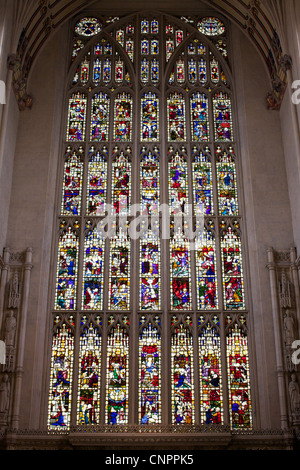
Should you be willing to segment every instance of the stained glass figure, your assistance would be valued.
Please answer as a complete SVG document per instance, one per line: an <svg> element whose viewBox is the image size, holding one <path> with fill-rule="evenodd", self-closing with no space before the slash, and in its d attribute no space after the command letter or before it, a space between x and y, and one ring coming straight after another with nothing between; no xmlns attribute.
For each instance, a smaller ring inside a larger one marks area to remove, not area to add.
<svg viewBox="0 0 300 470"><path fill-rule="evenodd" d="M134 43L132 39L130 38L128 39L126 39L126 51L128 55L131 60L132 62L134 58Z"/></svg>
<svg viewBox="0 0 300 470"><path fill-rule="evenodd" d="M218 61L213 57L210 62L210 69L211 81L213 84L217 84L219 81L220 80L219 67Z"/></svg>
<svg viewBox="0 0 300 470"><path fill-rule="evenodd" d="M148 55L149 53L149 41L146 39L142 39L141 44L141 54L144 55Z"/></svg>
<svg viewBox="0 0 300 470"><path fill-rule="evenodd" d="M87 56L81 64L80 75L80 80L82 85L84 86L88 83L89 79L90 62L89 61Z"/></svg>
<svg viewBox="0 0 300 470"><path fill-rule="evenodd" d="M175 48L173 39L170 39L170 38L166 40L166 59L168 62L173 53Z"/></svg>
<svg viewBox="0 0 300 470"><path fill-rule="evenodd" d="M200 381L200 404L201 424L210 425L218 425L223 424L223 401L222 384L221 361L221 342L218 328L219 322L215 316L211 322L205 322L202 316L199 320L199 325L200 329L198 338L199 340L199 359Z"/></svg>
<svg viewBox="0 0 300 470"><path fill-rule="evenodd" d="M224 232L221 238L222 272L223 270L223 290L224 306L226 310L237 310L245 308L244 301L243 269L242 264L241 242L240 237L230 226Z"/></svg>
<svg viewBox="0 0 300 470"><path fill-rule="evenodd" d="M220 92L215 95L213 99L213 111L214 119L215 139L217 142L226 141L233 141L232 117L231 102L231 98L225 93Z"/></svg>
<svg viewBox="0 0 300 470"><path fill-rule="evenodd" d="M102 51L103 49L101 44L100 43L96 43L98 44L95 44L94 49L94 55L96 56L100 56L102 55Z"/></svg>
<svg viewBox="0 0 300 470"><path fill-rule="evenodd" d="M91 107L92 114L91 115L91 134L90 139L95 142L106 141L108 140L109 130L110 99L106 93L101 92L93 96Z"/></svg>
<svg viewBox="0 0 300 470"><path fill-rule="evenodd" d="M106 44L105 42L104 49L104 55L112 55L112 47L111 43L107 42Z"/></svg>
<svg viewBox="0 0 300 470"><path fill-rule="evenodd" d="M151 23L151 33L154 34L158 34L159 30L159 24L157 20L152 20Z"/></svg>
<svg viewBox="0 0 300 470"><path fill-rule="evenodd" d="M183 60L182 59L178 59L176 63L176 75L177 81L180 85L181 84L185 82L185 65Z"/></svg>
<svg viewBox="0 0 300 470"><path fill-rule="evenodd" d="M228 60L228 56L227 43L223 39L219 39L215 44L217 48L222 55L226 60Z"/></svg>
<svg viewBox="0 0 300 470"><path fill-rule="evenodd" d="M186 207L188 203L188 174L187 163L184 158L184 157L176 153L172 158L169 164L169 198L170 214L181 214L186 213Z"/></svg>
<svg viewBox="0 0 300 470"><path fill-rule="evenodd" d="M85 17L87 18L83 18L76 24L75 28L75 32L79 35L90 37L91 37L99 33L102 29L102 25L100 21L96 18L91 18Z"/></svg>
<svg viewBox="0 0 300 470"><path fill-rule="evenodd" d="M217 284L216 261L216 251L215 238L211 232L204 228L196 238L195 243L196 273L197 295L198 310L209 310L218 308Z"/></svg>
<svg viewBox="0 0 300 470"><path fill-rule="evenodd" d="M157 151L155 152L150 152L146 153L142 156L140 168L140 193L141 201L140 199L142 214L149 215L158 215L159 209L160 194L159 167L159 156Z"/></svg>
<svg viewBox="0 0 300 470"><path fill-rule="evenodd" d="M126 33L132 35L134 34L134 25L130 24L129 23L126 27Z"/></svg>
<svg viewBox="0 0 300 470"><path fill-rule="evenodd" d="M190 43L188 46L188 54L190 55L194 55L196 52L196 48L194 43Z"/></svg>
<svg viewBox="0 0 300 470"><path fill-rule="evenodd" d="M85 138L86 116L86 112L87 102L86 96L82 93L73 94L69 100L68 119L67 132L66 141L83 141Z"/></svg>
<svg viewBox="0 0 300 470"><path fill-rule="evenodd" d="M118 59L115 64L115 82L118 83L118 84L123 82L124 78L124 62L120 59Z"/></svg>
<svg viewBox="0 0 300 470"><path fill-rule="evenodd" d="M130 305L130 240L120 228L118 232L110 241L110 261L109 284L109 310L128 310Z"/></svg>
<svg viewBox="0 0 300 470"><path fill-rule="evenodd" d="M117 95L114 106L114 139L117 141L127 141L127 142L132 140L132 99L130 95L125 93Z"/></svg>
<svg viewBox="0 0 300 470"><path fill-rule="evenodd" d="M159 238L153 231L149 230L140 238L140 310L160 310L160 243Z"/></svg>
<svg viewBox="0 0 300 470"><path fill-rule="evenodd" d="M93 81L96 85L100 83L101 81L101 60L98 58L96 58L94 62L93 69Z"/></svg>
<svg viewBox="0 0 300 470"><path fill-rule="evenodd" d="M123 215L127 213L131 200L131 164L129 161L128 156L122 152L114 159L112 166L113 175L112 173L112 202L115 214Z"/></svg>
<svg viewBox="0 0 300 470"><path fill-rule="evenodd" d="M186 139L185 116L185 103L183 95L175 92L170 94L167 100L167 110L168 132L168 141L183 141Z"/></svg>
<svg viewBox="0 0 300 470"><path fill-rule="evenodd" d="M50 388L48 410L48 430L65 430L70 428L71 418L72 388L73 372L74 350L74 324L72 316L66 321L57 316L54 321L54 329L52 342L51 359L50 384Z"/></svg>
<svg viewBox="0 0 300 470"><path fill-rule="evenodd" d="M210 215L214 213L213 204L213 194L212 173L212 169L210 157L211 153L208 147L203 151L199 151L195 147L192 152L194 159L192 164L193 172L193 186L194 208L194 213L197 215Z"/></svg>
<svg viewBox="0 0 300 470"><path fill-rule="evenodd" d="M75 152L67 157L64 166L64 172L63 191L62 198L61 215L79 215L81 211L82 184L83 172L83 164L81 156L76 154Z"/></svg>
<svg viewBox="0 0 300 470"><path fill-rule="evenodd" d="M89 230L85 237L84 242L83 278L83 285L82 308L85 310L101 310L103 307L103 271L104 257L105 241L98 232L97 227L93 230Z"/></svg>
<svg viewBox="0 0 300 470"><path fill-rule="evenodd" d="M196 92L192 95L190 101L191 125L191 131L192 141L196 141L207 142L209 139L209 119L208 100L207 96L203 93Z"/></svg>
<svg viewBox="0 0 300 470"><path fill-rule="evenodd" d="M191 279L190 256L190 243L184 236L181 230L179 228L170 241L170 260L171 304L171 309L176 310L187 310L191 308Z"/></svg>
<svg viewBox="0 0 300 470"><path fill-rule="evenodd" d="M113 325L107 339L107 379L106 402L106 424L115 425L126 424L128 421L128 384L129 362L129 338L128 333L125 327L119 323ZM113 319L111 323L115 323Z"/></svg>
<svg viewBox="0 0 300 470"><path fill-rule="evenodd" d="M149 21L145 19L144 18L141 22L141 33L144 34L148 34L149 32Z"/></svg>
<svg viewBox="0 0 300 470"><path fill-rule="evenodd" d="M144 84L148 82L149 80L149 63L148 59L143 59L141 62L141 80Z"/></svg>
<svg viewBox="0 0 300 470"><path fill-rule="evenodd" d="M78 56L80 52L84 47L85 44L84 43L81 39L74 39L73 46L72 56L72 60L73 60Z"/></svg>
<svg viewBox="0 0 300 470"><path fill-rule="evenodd" d="M152 40L151 41L151 54L154 55L158 55L159 53L159 44L158 40L154 39Z"/></svg>
<svg viewBox="0 0 300 470"><path fill-rule="evenodd" d="M225 28L223 22L222 24L221 20L215 17L204 17L206 18L202 18L202 20L198 22L198 30L203 34L207 36L217 36L222 34L225 32Z"/></svg>
<svg viewBox="0 0 300 470"><path fill-rule="evenodd" d="M107 163L106 159L107 149L104 148L102 152L99 151L95 152L93 148L89 150L90 157L88 167L87 199L87 215L95 215L99 216L104 215L105 211L106 198L107 192Z"/></svg>
<svg viewBox="0 0 300 470"><path fill-rule="evenodd" d="M106 84L110 83L112 78L112 70L111 59L108 58L104 60L103 67L103 82Z"/></svg>
<svg viewBox="0 0 300 470"><path fill-rule="evenodd" d="M218 199L219 207L219 215L228 216L237 215L239 211L238 204L236 173L235 161L234 156L234 152L232 148L229 148L228 151L222 151L219 146L216 150L217 161L216 165L217 171Z"/></svg>
<svg viewBox="0 0 300 470"><path fill-rule="evenodd" d="M202 43L201 43L197 46L198 54L199 56L203 56L206 55L206 46Z"/></svg>
<svg viewBox="0 0 300 470"><path fill-rule="evenodd" d="M139 337L139 423L144 425L151 424L159 424L161 421L161 336L157 325L149 323L143 327ZM141 320L143 324L145 321L144 316Z"/></svg>
<svg viewBox="0 0 300 470"><path fill-rule="evenodd" d="M183 32L182 30L178 30L175 32L176 46L176 47L180 45L183 40Z"/></svg>
<svg viewBox="0 0 300 470"><path fill-rule="evenodd" d="M194 59L190 59L188 63L188 77L189 81L191 84L195 84L197 80L197 67L196 62Z"/></svg>
<svg viewBox="0 0 300 470"><path fill-rule="evenodd" d="M77 424L82 425L99 424L100 416L100 388L101 366L101 349L102 345L101 330L101 320L98 316L95 322L89 321L87 317L83 316L81 320L81 327L79 349L79 361L77 415Z"/></svg>
<svg viewBox="0 0 300 470"><path fill-rule="evenodd" d="M227 323L231 324L226 335L227 357L227 369L228 377L229 399L230 420L232 429L252 428L252 415L251 396L250 385L249 362L248 343L247 332L245 328L246 323L244 317L240 320L244 323L240 326L236 323L232 324L232 320L228 316Z"/></svg>
<svg viewBox="0 0 300 470"><path fill-rule="evenodd" d="M78 236L70 228L59 238L58 249L57 274L56 283L56 289L55 310L74 310L76 307L77 274L78 264Z"/></svg>
<svg viewBox="0 0 300 470"><path fill-rule="evenodd" d="M202 58L201 58L198 63L199 73L199 80L202 85L205 85L207 81L207 72L206 61Z"/></svg>
<svg viewBox="0 0 300 470"><path fill-rule="evenodd" d="M194 423L194 399L193 346L193 340L188 328L181 323L174 328L171 338L171 391L172 413L172 423L179 425L186 424L186 425Z"/></svg>
<svg viewBox="0 0 300 470"><path fill-rule="evenodd" d="M156 94L148 92L144 94L141 102L141 141L146 142L157 142L159 139L159 100Z"/></svg>
<svg viewBox="0 0 300 470"><path fill-rule="evenodd" d="M167 26L166 24L165 30L166 34L173 34L174 30L174 27L172 25L168 24Z"/></svg>
<svg viewBox="0 0 300 470"><path fill-rule="evenodd" d="M123 29L118 29L116 32L116 39L119 44L123 47L124 47L125 34Z"/></svg>
<svg viewBox="0 0 300 470"><path fill-rule="evenodd" d="M159 63L157 59L153 59L151 62L151 81L154 83L152 84L157 84L159 80Z"/></svg>

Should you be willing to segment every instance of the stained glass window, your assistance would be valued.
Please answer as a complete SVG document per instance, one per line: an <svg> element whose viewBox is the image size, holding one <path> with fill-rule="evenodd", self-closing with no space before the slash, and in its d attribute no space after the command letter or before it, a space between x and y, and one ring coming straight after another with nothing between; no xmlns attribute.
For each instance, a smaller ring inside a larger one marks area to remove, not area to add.
<svg viewBox="0 0 300 470"><path fill-rule="evenodd" d="M100 416L100 389L101 367L101 359L102 337L101 333L102 323L101 318L97 317L95 322L90 321L87 316L83 316L81 320L81 328L79 350L79 371L78 392L77 415L77 424L82 425L95 424L99 424Z"/></svg>
<svg viewBox="0 0 300 470"><path fill-rule="evenodd" d="M184 157L176 153L171 159L169 163L169 208L171 214L179 214L187 212L188 198L188 176L187 163Z"/></svg>
<svg viewBox="0 0 300 470"><path fill-rule="evenodd" d="M103 271L104 257L105 241L101 236L97 228L93 229L86 228L88 232L85 237L84 248L84 257L83 264L84 268L83 277L83 295L82 308L85 310L101 310L103 306Z"/></svg>
<svg viewBox="0 0 300 470"><path fill-rule="evenodd" d="M206 62L204 59L200 59L198 64L199 70L199 80L202 85L205 85L207 81L207 69Z"/></svg>
<svg viewBox="0 0 300 470"><path fill-rule="evenodd" d="M127 317L123 319L122 323L116 323L112 316L109 321L110 325L110 329L107 341L107 373L106 396L106 424L116 425L121 424L126 424L128 421L128 385L129 363L129 337L127 329L128 323Z"/></svg>
<svg viewBox="0 0 300 470"><path fill-rule="evenodd" d="M159 81L159 63L157 59L153 59L151 62L151 80L155 86Z"/></svg>
<svg viewBox="0 0 300 470"><path fill-rule="evenodd" d="M241 244L240 236L230 226L226 229L224 229L221 241L222 267L223 275L223 293L225 310L238 310L244 308L244 289Z"/></svg>
<svg viewBox="0 0 300 470"><path fill-rule="evenodd" d="M64 174L63 191L61 213L63 215L76 215L80 214L81 208L82 185L83 171L83 166L82 157L80 154L82 154L82 149L77 156L75 152L68 156L68 151L66 152L67 156L64 167Z"/></svg>
<svg viewBox="0 0 300 470"><path fill-rule="evenodd" d="M169 96L167 103L167 107L168 129L168 141L184 141L186 138L186 132L185 101L182 94L174 93Z"/></svg>
<svg viewBox="0 0 300 470"><path fill-rule="evenodd" d="M100 21L96 18L91 18L87 17L82 19L76 24L75 31L76 33L83 36L91 37L97 34L102 30L102 26Z"/></svg>
<svg viewBox="0 0 300 470"><path fill-rule="evenodd" d="M139 423L144 425L151 424L157 424L161 422L161 346L160 319L157 317L154 318L154 325L149 321L147 325L147 320L144 316L140 319L141 331L139 337Z"/></svg>
<svg viewBox="0 0 300 470"><path fill-rule="evenodd" d="M68 119L67 134L67 141L83 141L85 137L86 117L86 112L87 100L85 95L81 93L76 93L78 94L73 94L69 101Z"/></svg>
<svg viewBox="0 0 300 470"><path fill-rule="evenodd" d="M215 17L205 17L197 24L198 28L201 33L206 35L209 36L217 36L222 34L225 32L225 28L223 22L222 24L221 20Z"/></svg>
<svg viewBox="0 0 300 470"><path fill-rule="evenodd" d="M114 109L114 139L117 141L132 141L132 100L131 96L125 93L121 93L123 94L119 94L115 100Z"/></svg>
<svg viewBox="0 0 300 470"><path fill-rule="evenodd" d="M226 338L227 354L227 369L228 377L229 399L230 420L232 428L250 428L252 425L252 412L249 370L249 363L248 342L245 317L241 317L239 323L233 322L231 317L227 317L228 331Z"/></svg>
<svg viewBox="0 0 300 470"><path fill-rule="evenodd" d="M246 289L243 267L244 243L239 178L239 157L234 139L234 88L230 71L230 36L227 32L227 21L217 17L172 17L159 12L153 15L131 13L126 17L85 17L75 22L70 47L70 79L68 83L63 151L59 168L61 185L59 194L58 227L55 248L57 253L55 282L53 287L51 377L48 411L48 427L51 432L85 426L96 432L101 425L105 432L113 425L136 425L139 431L164 432L164 425L183 425L179 431L192 430L191 425L208 426L229 425L233 429L252 428L248 339Z"/></svg>
<svg viewBox="0 0 300 470"><path fill-rule="evenodd" d="M208 215L213 214L214 210L213 205L213 192L212 175L211 152L208 146L203 151L199 151L195 146L192 150L192 154L194 158L192 165L193 171L194 210L195 214L200 214Z"/></svg>
<svg viewBox="0 0 300 470"><path fill-rule="evenodd" d="M140 175L140 188L141 198L140 200L142 213L148 215L157 215L159 210L160 194L160 188L159 169L160 165L159 158L159 152L156 147L153 152L144 152L142 148L141 168Z"/></svg>
<svg viewBox="0 0 300 470"><path fill-rule="evenodd" d="M170 270L171 292L171 308L174 310L189 310L191 307L191 278L190 255L190 244L180 229L179 228L170 241Z"/></svg>
<svg viewBox="0 0 300 470"><path fill-rule="evenodd" d="M78 250L79 244L78 237L70 226L60 237L58 245L57 277L56 280L56 289L55 310L74 310L76 306L77 277L78 265Z"/></svg>
<svg viewBox="0 0 300 470"><path fill-rule="evenodd" d="M112 166L112 203L114 210L116 214L127 214L128 209L131 202L131 164L128 157L124 152L120 152L120 154L116 156ZM118 150L116 147L116 153Z"/></svg>
<svg viewBox="0 0 300 470"><path fill-rule="evenodd" d="M110 241L110 256L109 289L109 306L110 310L128 310L130 306L130 240L127 235L125 235L121 228L118 232Z"/></svg>
<svg viewBox="0 0 300 470"><path fill-rule="evenodd" d="M200 330L199 333L199 359L200 381L200 400L201 424L211 425L214 424L223 424L223 400L222 383L221 360L221 340L219 332L219 321L217 317L213 317L212 321L205 322L204 317L200 317L198 322Z"/></svg>
<svg viewBox="0 0 300 470"><path fill-rule="evenodd" d="M238 205L237 186L236 176L235 159L233 148L231 147L226 151L222 151L219 146L216 150L217 160L216 166L217 168L218 197L219 205L219 214L222 216L227 216L238 215L239 209Z"/></svg>
<svg viewBox="0 0 300 470"><path fill-rule="evenodd" d="M87 215L103 215L105 211L106 196L107 190L107 149L105 146L101 151L97 151L97 153L93 147L89 149L89 156L87 186Z"/></svg>
<svg viewBox="0 0 300 470"><path fill-rule="evenodd" d="M228 141L233 141L232 117L231 104L231 98L225 93L220 92L215 95L213 99L214 126L215 132L215 139L217 142Z"/></svg>
<svg viewBox="0 0 300 470"><path fill-rule="evenodd" d="M103 82L106 84L110 83L112 78L112 70L111 59L108 58L104 60L103 69Z"/></svg>
<svg viewBox="0 0 300 470"><path fill-rule="evenodd" d="M52 342L51 357L50 386L49 406L48 415L48 429L53 430L70 429L71 420L72 387L73 373L74 351L74 325L73 316L63 321L62 317L56 316L54 320L54 329Z"/></svg>
<svg viewBox="0 0 300 470"><path fill-rule="evenodd" d="M171 338L171 381L172 389L171 393L172 407L172 422L177 425L188 424L193 424L194 420L194 399L193 360L193 340L188 327L184 327L183 323L179 323L177 318L173 317L172 323L174 324L173 331ZM188 316L187 321L190 326L191 322Z"/></svg>
<svg viewBox="0 0 300 470"><path fill-rule="evenodd" d="M204 228L197 237L195 243L196 269L196 275L197 291L198 295L197 299L198 303L198 309L205 310L216 309L218 306L217 283L216 256L216 251L215 238L212 233Z"/></svg>
<svg viewBox="0 0 300 470"><path fill-rule="evenodd" d="M140 310L160 310L160 300L161 294L160 289L161 285L160 280L160 242L158 234L149 229L140 239Z"/></svg>
<svg viewBox="0 0 300 470"><path fill-rule="evenodd" d="M91 130L91 141L107 141L109 134L109 121L110 103L110 99L106 93L100 92L93 97L92 102Z"/></svg>
<svg viewBox="0 0 300 470"><path fill-rule="evenodd" d="M191 129L193 141L209 141L209 118L208 99L206 95L198 92L193 94L190 101L191 123L192 129Z"/></svg>
<svg viewBox="0 0 300 470"><path fill-rule="evenodd" d="M141 103L141 114L142 124L141 141L146 142L155 142L159 140L159 101L156 94L151 93L147 93L143 95Z"/></svg>
<svg viewBox="0 0 300 470"><path fill-rule="evenodd" d="M213 57L210 62L210 69L211 79L212 83L216 84L218 83L220 78L219 69L219 65L217 60Z"/></svg>
<svg viewBox="0 0 300 470"><path fill-rule="evenodd" d="M141 63L141 80L143 83L147 83L149 80L149 63L148 59L143 59Z"/></svg>

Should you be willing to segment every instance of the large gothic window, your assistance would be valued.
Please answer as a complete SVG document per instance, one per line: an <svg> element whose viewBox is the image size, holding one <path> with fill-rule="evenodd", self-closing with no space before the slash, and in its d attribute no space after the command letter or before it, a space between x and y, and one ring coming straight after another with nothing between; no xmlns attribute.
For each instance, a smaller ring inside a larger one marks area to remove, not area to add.
<svg viewBox="0 0 300 470"><path fill-rule="evenodd" d="M150 15L136 14L122 18L78 18L74 23L62 145L57 225L55 286L52 299L52 323L49 371L48 429L58 431L74 426L119 425L228 425L236 429L252 427L248 315L244 274L245 245L244 241L237 125L235 120L227 22L217 17L178 18L154 12Z"/></svg>

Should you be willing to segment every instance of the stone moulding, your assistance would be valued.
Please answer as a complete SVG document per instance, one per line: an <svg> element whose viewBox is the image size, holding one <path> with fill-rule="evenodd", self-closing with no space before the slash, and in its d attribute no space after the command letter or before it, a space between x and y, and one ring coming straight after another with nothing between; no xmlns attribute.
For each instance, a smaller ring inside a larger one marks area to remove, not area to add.
<svg viewBox="0 0 300 470"><path fill-rule="evenodd" d="M246 449L257 450L293 450L296 438L295 434L278 429L255 429L246 431L230 430L228 426L205 427L201 426L187 426L157 425L153 426L131 425L114 426L108 425L101 426L74 426L68 431L50 432L46 430L30 430L26 429L10 430L0 436L0 449L12 450L49 449L64 449L75 450L82 449L115 450L182 450L226 450Z"/></svg>

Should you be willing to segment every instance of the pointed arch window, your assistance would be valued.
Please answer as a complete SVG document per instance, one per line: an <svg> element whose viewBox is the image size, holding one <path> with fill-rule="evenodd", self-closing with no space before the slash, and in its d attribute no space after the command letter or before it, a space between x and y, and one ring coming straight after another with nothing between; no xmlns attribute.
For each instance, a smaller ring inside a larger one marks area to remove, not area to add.
<svg viewBox="0 0 300 470"><path fill-rule="evenodd" d="M56 268L54 275L49 371L48 428L53 432L87 425L96 430L99 424L106 431L117 425L153 426L153 432L164 433L164 426L182 426L181 431L190 430L194 426L229 426L233 429L248 429L253 427L250 338L251 333L247 297L244 226L239 153L234 115L235 97L233 93L228 22L219 16L175 17L157 12L146 14L142 12L120 17L84 16L75 19L70 51L70 65L63 136L63 149L59 172L60 187L57 232L55 240Z"/></svg>

